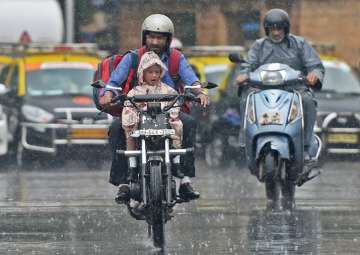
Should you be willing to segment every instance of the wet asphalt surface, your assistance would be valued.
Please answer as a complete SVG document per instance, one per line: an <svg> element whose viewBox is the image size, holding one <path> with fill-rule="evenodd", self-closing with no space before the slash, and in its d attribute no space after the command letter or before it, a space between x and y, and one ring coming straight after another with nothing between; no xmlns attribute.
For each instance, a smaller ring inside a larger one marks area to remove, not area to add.
<svg viewBox="0 0 360 255"><path fill-rule="evenodd" d="M264 188L246 169L239 169L234 166L228 169L206 169L200 160L198 164L198 177L194 185L201 193L201 199L187 204L176 205L174 212L175 216L166 226L166 236L167 242L164 254L350 254L360 254L360 172L359 161L342 160L325 163L321 176L299 188L296 193L297 207L293 212L272 212L265 209ZM104 165L102 170L88 170L82 162L70 162L54 169L35 168L30 171L16 171L14 166L5 168L1 165L0 178L0 254L142 254L163 254L152 246L152 242L147 236L147 229L144 222L134 220L127 213L126 208L118 205L113 200L116 188L107 183L108 173L108 165Z"/></svg>

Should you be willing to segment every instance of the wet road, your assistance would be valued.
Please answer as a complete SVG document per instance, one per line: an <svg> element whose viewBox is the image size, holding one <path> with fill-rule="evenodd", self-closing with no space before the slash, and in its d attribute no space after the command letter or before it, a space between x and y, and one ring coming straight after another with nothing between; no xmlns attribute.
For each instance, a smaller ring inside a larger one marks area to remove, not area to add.
<svg viewBox="0 0 360 255"><path fill-rule="evenodd" d="M360 247L360 162L346 162L338 161L325 164L322 175L297 190L297 209L293 212L274 213L265 211L264 188L244 169L240 170L233 167L226 170L206 170L200 161L196 186L201 192L202 198L196 202L175 206L175 218L165 226L167 242L165 254L359 254ZM116 189L107 184L107 166L101 171L89 171L80 163L72 162L60 168L48 170L16 171L12 168L0 170L0 254L159 254L147 237L145 223L131 219L124 208L115 204L112 199Z"/></svg>

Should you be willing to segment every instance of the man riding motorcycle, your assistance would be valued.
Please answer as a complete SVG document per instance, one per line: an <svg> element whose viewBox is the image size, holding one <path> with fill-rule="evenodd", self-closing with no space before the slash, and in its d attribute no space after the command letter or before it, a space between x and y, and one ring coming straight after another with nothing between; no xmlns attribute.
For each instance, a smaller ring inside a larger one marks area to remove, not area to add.
<svg viewBox="0 0 360 255"><path fill-rule="evenodd" d="M290 34L290 20L287 12L281 9L271 9L265 14L263 25L266 35L266 37L256 40L248 52L247 61L250 64L250 71L253 71L263 64L272 63L280 63L288 65L294 69L302 72L306 77L306 81L309 86L301 92L303 100L304 114L304 121L305 125L304 130L304 145L305 161L310 159L308 150L310 145L316 118L316 102L313 94L312 89L320 90L321 89L325 71L324 67L317 53L304 38ZM244 70L244 73L239 75L236 79L239 86L240 106L240 117L243 126L247 95L253 90L244 85L248 79L247 72L248 70ZM241 126L240 135L240 143L244 145L243 131Z"/></svg>
<svg viewBox="0 0 360 255"><path fill-rule="evenodd" d="M142 45L146 51L153 51L158 54L165 66L169 68L170 45L174 32L174 27L173 23L167 16L160 14L154 14L149 16L143 21L141 37ZM109 130L109 138L112 151L112 162L109 182L114 185L119 185L119 190L115 200L120 203L124 201L128 195L125 193L129 190L123 186L128 184L128 164L125 157L116 153L117 149L125 150L125 138L124 131L121 126L121 119L115 119ZM184 156L181 172L176 171L175 176L183 177L179 188L179 196L186 200L199 198L200 194L194 190L190 184L190 177L195 177L194 154L188 154ZM161 80L178 91L177 82L182 82L186 85L200 85L199 81L195 74L183 55L180 56L178 77L171 77L168 71ZM123 59L112 73L108 84L112 87L120 87L127 78L132 64L131 54L126 54ZM196 128L196 121L188 114L181 112L179 117L183 123L183 147L194 147ZM100 98L99 102L104 106L109 105L112 99L118 92L112 89L106 89L105 94ZM207 95L203 93L201 89L193 89L192 92L200 98L202 107L205 107L210 103Z"/></svg>

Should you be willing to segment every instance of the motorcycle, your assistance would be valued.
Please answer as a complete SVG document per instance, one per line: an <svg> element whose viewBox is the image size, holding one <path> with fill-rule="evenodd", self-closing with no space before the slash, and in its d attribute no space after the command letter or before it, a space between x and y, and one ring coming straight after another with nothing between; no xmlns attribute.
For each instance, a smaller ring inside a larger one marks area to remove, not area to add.
<svg viewBox="0 0 360 255"><path fill-rule="evenodd" d="M304 88L306 80L302 75L300 71L296 71L287 65L276 63L272 63L263 65L253 72L249 73L248 86L252 87L253 91L248 94L246 105L244 123L245 152L246 162L252 174L256 176L259 181L265 183L266 196L268 200L268 206L275 208L292 209L295 204L295 190L296 186L300 186L319 175L321 171L316 171L312 174L313 170L317 169L317 162L321 151L322 143L320 139L317 135L313 135L309 151L311 160L304 160L304 121L302 101L302 97L299 91Z"/></svg>
<svg viewBox="0 0 360 255"><path fill-rule="evenodd" d="M148 225L148 235L153 238L154 246L163 249L165 244L165 223L171 219L174 206L178 203L187 202L180 198L176 191L176 183L171 170L173 162L171 158L179 155L183 155L187 153L193 153L194 148L188 148L174 149L170 148L171 140L170 136L175 134L175 130L171 128L168 121L169 117L169 111L174 107L180 107L187 101L200 102L198 98L191 94L190 90L199 86L185 86L185 93L182 95L162 94L152 95L141 95L130 97L123 95L115 97L111 102L121 104L127 100L139 111L139 125L132 135L136 140L138 150L117 150L117 153L130 157L136 156L140 165L137 170L131 168L129 185L130 187L130 199L126 204L128 210L130 215L137 220L145 220ZM205 83L200 87L209 89L218 86L211 83ZM144 103L148 106L144 109L137 106L137 103ZM167 107L161 108L161 102L169 102Z"/></svg>
<svg viewBox="0 0 360 255"><path fill-rule="evenodd" d="M238 156L243 155L243 151L239 144L238 140L238 136L240 127L240 119L238 111L238 107L231 105L225 109L223 113L215 120L211 124L211 129L209 137L209 141L205 147L205 162L207 166L213 168L217 168L222 167L222 169L228 167L233 159L240 165L243 163L244 156Z"/></svg>

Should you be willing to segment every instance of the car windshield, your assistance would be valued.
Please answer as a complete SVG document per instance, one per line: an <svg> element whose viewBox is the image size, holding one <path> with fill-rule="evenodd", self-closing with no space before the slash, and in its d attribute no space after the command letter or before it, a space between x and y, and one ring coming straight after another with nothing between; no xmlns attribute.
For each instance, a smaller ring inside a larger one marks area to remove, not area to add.
<svg viewBox="0 0 360 255"><path fill-rule="evenodd" d="M89 95L93 92L89 84L93 81L92 80L94 71L92 69L78 68L51 68L49 69L44 69L29 71L27 72L26 81L27 91L27 95L32 96L40 96L45 95L52 96L52 95L85 94Z"/></svg>
<svg viewBox="0 0 360 255"><path fill-rule="evenodd" d="M325 64L325 75L322 90L325 91L332 91L336 93L360 93L360 84L358 79L351 70L350 68L340 68L336 66L326 66Z"/></svg>

